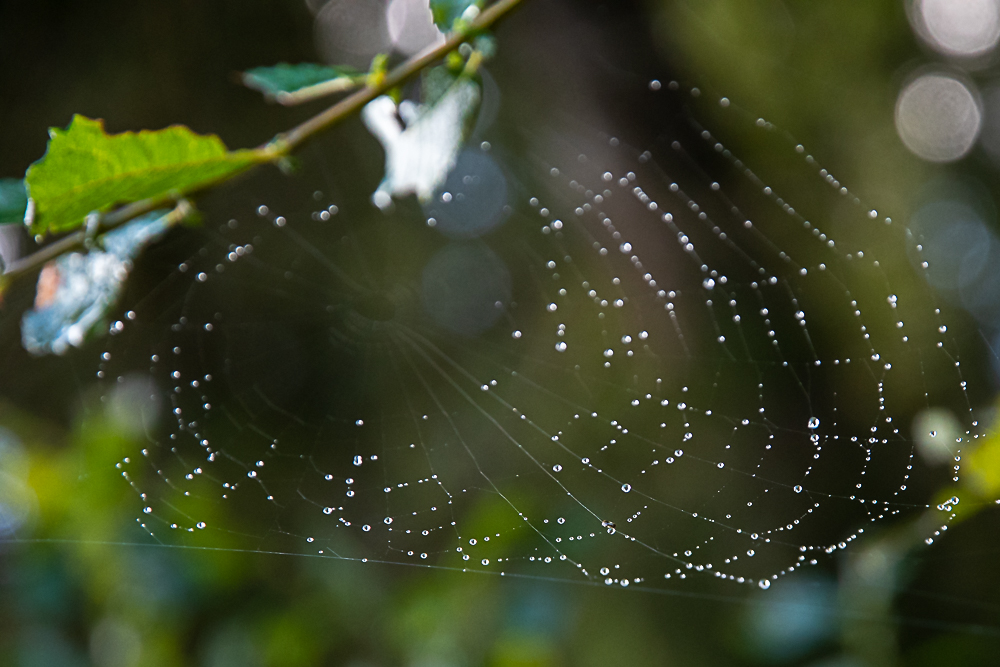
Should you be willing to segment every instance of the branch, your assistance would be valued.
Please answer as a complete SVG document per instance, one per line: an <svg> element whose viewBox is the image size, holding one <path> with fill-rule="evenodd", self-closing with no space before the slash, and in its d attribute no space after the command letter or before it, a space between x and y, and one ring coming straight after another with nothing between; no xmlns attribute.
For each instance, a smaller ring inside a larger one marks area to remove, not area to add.
<svg viewBox="0 0 1000 667"><path fill-rule="evenodd" d="M281 161L314 137L359 111L370 101L405 82L458 47L470 37L482 32L518 5L523 0L498 0L480 13L465 29L454 32L443 42L401 64L377 81L369 81L368 85L345 98L315 116L286 132L278 134L274 139L256 149L265 159L249 168L255 168L260 163ZM157 209L176 206L175 214L183 203L186 207L182 220L190 214L190 205L177 194L169 194L134 202L108 213L98 216L90 231L81 230L60 238L28 256L11 263L2 274L4 282L39 268L47 262L65 253L84 248L88 237L114 229L139 216ZM205 185L196 192L185 193L189 197L214 188L245 171L241 171Z"/></svg>
<svg viewBox="0 0 1000 667"><path fill-rule="evenodd" d="M398 86L457 48L472 35L483 31L519 4L523 0L499 0L478 15L465 30L453 33L442 43L412 58L390 72L376 85L369 85L349 96L289 131L279 135L267 145L280 155L286 155L296 150L305 142L356 112L373 99Z"/></svg>
<svg viewBox="0 0 1000 667"><path fill-rule="evenodd" d="M88 239L94 236L86 230L80 230L61 238L30 255L11 263L0 277L7 281L34 270L63 254L87 248ZM157 209L173 206L173 210L166 215L168 227L172 227L184 221L194 213L195 209L188 199L163 198L155 200L145 200L121 208L106 217L101 227L106 231L118 226L129 220Z"/></svg>

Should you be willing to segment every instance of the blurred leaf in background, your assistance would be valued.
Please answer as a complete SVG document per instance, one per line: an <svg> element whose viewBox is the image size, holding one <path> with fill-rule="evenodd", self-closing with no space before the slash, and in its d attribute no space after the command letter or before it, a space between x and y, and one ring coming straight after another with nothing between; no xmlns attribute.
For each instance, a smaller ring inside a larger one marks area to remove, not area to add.
<svg viewBox="0 0 1000 667"><path fill-rule="evenodd" d="M0 224L24 223L25 213L27 205L27 194L24 182L18 179L0 179Z"/></svg>
<svg viewBox="0 0 1000 667"><path fill-rule="evenodd" d="M100 326L108 324L109 312L116 304L135 259L146 246L161 236L172 224L165 209L135 219L101 237L101 248L84 253L78 252L69 253L49 262L39 276L34 308L25 314L22 321L22 344L30 354L63 354L73 347L80 347L87 336Z"/></svg>

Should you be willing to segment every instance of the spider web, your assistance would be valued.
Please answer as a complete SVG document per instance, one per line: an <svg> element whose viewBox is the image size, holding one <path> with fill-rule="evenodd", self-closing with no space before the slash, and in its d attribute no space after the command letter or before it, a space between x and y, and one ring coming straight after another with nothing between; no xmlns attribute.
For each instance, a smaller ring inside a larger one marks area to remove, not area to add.
<svg viewBox="0 0 1000 667"><path fill-rule="evenodd" d="M683 579L705 577L762 587L801 568L820 565L883 525L928 511L934 492L959 477L961 448L980 435L952 321L927 285L922 247L904 225L871 208L778 129L699 89L652 81L650 96L672 96L701 110L645 147L569 123L527 136L528 158L483 143L467 149L444 191L421 219L404 205L393 215L351 216L338 199L308 188L282 206L263 201L204 237L197 250L115 324L99 369L108 402L139 395L147 442L116 465L136 493L136 522L153 540L200 547L249 549L607 584L677 587ZM913 418L927 408L949 409L962 425L954 441L941 444L949 462L935 466L919 453L918 441L938 434L914 432ZM785 169L769 179L730 150L708 125L756 137ZM458 215L464 202L492 201L491 214ZM952 505L945 503L938 532L947 529Z"/></svg>

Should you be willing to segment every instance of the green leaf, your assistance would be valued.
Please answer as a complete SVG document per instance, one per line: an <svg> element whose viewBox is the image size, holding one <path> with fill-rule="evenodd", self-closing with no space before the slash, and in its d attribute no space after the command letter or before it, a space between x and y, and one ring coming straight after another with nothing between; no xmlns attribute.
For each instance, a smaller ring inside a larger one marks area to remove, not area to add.
<svg viewBox="0 0 1000 667"><path fill-rule="evenodd" d="M447 33L453 29L455 21L463 16L471 7L480 8L483 3L478 0L430 0L430 5L433 17L435 23L442 32ZM473 17L467 17L470 21Z"/></svg>
<svg viewBox="0 0 1000 667"><path fill-rule="evenodd" d="M27 195L24 183L18 179L0 179L0 224L17 223L23 223L27 204Z"/></svg>
<svg viewBox="0 0 1000 667"><path fill-rule="evenodd" d="M25 181L34 210L30 224L34 233L67 231L80 227L89 213L106 211L118 205L151 198L185 195L224 179L272 157L266 150L247 150L229 151L216 135L197 135L185 126L173 126L156 131L127 132L115 135L105 133L102 121L75 115L67 130L50 129L50 141L45 155L29 167Z"/></svg>
<svg viewBox="0 0 1000 667"><path fill-rule="evenodd" d="M352 88L363 79L363 75L353 68L342 66L329 66L310 63L291 64L281 63L271 67L260 67L245 72L242 76L242 81L245 86L260 91L268 98L283 104L293 104Z"/></svg>

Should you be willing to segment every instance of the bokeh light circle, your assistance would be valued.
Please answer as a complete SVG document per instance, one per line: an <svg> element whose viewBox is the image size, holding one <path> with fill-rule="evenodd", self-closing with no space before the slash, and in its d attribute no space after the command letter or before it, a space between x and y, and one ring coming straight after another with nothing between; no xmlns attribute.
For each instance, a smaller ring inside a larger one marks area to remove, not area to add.
<svg viewBox="0 0 1000 667"><path fill-rule="evenodd" d="M447 330L465 336L476 336L490 329L502 316L511 298L511 277L504 261L485 245L471 242L449 244L434 255L425 267L422 277L423 302L426 310L436 324Z"/></svg>
<svg viewBox="0 0 1000 667"><path fill-rule="evenodd" d="M979 99L971 84L945 73L924 73L914 78L903 88L898 97L895 112L895 121L898 134L908 149L919 157L932 162L950 162L965 156L975 143L981 129L983 116Z"/></svg>
<svg viewBox="0 0 1000 667"><path fill-rule="evenodd" d="M916 30L928 45L944 55L965 58L974 58L992 51L1000 40L1000 0L917 0L912 15Z"/></svg>
<svg viewBox="0 0 1000 667"><path fill-rule="evenodd" d="M406 55L412 55L424 49L443 41L444 37L434 23L429 4L424 0L391 0L387 6L386 19L389 36L396 51Z"/></svg>

